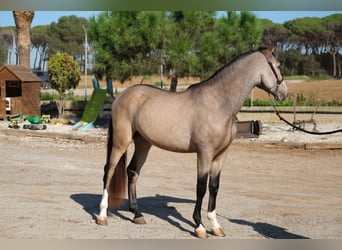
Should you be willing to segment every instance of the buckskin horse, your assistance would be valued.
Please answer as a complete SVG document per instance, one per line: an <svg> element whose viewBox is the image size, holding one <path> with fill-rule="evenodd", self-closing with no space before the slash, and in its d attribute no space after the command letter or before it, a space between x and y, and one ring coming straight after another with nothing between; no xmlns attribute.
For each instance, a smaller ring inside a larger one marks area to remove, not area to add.
<svg viewBox="0 0 342 250"><path fill-rule="evenodd" d="M97 223L101 225L107 225L107 207L117 208L124 199L127 185L126 178L128 179L128 189L129 209L134 215L133 221L138 224L146 223L143 216L138 207L136 192L136 184L141 169L152 145L167 150L176 152L197 154L197 174L196 201L193 216L195 224L195 235L201 238L208 237L207 231L202 223L201 216L202 201L207 189L207 183L209 178L209 198L207 215L211 225L211 233L216 236L225 236L224 232L216 218L216 199L219 188L220 174L222 166L227 154L227 150L236 134L236 116L248 95L255 86L264 90L279 100L287 98L287 86L283 79L279 69L279 63L273 55L274 46L244 53L220 69L205 81L192 85L186 90L182 92L168 92L152 86L141 84L129 87L118 96L112 105L112 118L108 133L107 154L103 180L104 186L102 198L100 205L100 213L97 217ZM132 141L135 146L135 151L129 164L126 169L127 150Z"/></svg>

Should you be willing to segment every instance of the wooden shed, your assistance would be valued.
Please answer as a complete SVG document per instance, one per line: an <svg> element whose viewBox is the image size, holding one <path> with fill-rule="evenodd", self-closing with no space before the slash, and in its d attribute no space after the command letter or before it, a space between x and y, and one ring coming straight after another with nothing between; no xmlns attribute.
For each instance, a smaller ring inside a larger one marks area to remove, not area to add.
<svg viewBox="0 0 342 250"><path fill-rule="evenodd" d="M19 65L4 65L0 70L0 119L5 119L9 115L17 114L20 112L24 115L33 116L40 115L40 88L41 82L40 78L33 73L27 68L23 66Z"/></svg>

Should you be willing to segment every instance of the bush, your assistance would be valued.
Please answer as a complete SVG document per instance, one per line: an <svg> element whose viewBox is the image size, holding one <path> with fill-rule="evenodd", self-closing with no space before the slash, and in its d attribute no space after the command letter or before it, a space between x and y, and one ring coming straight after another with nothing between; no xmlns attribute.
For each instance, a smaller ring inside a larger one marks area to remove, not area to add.
<svg viewBox="0 0 342 250"><path fill-rule="evenodd" d="M42 92L40 94L40 99L43 101L55 101L60 100L60 95L58 93ZM72 101L84 100L84 97L82 96L75 96L73 92L71 91L70 91L66 94L65 99L65 100Z"/></svg>
<svg viewBox="0 0 342 250"><path fill-rule="evenodd" d="M54 55L50 56L48 64L48 71L49 77L51 81L51 88L56 90L59 94L60 98L59 103L58 101L57 106L59 113L58 117L63 119L64 113L63 105L66 95L66 91L76 88L80 80L80 73L78 64L69 54L65 53L60 53L58 52Z"/></svg>
<svg viewBox="0 0 342 250"><path fill-rule="evenodd" d="M55 93L45 92L41 92L40 94L40 98L43 102L44 101L59 100L60 98L59 94Z"/></svg>

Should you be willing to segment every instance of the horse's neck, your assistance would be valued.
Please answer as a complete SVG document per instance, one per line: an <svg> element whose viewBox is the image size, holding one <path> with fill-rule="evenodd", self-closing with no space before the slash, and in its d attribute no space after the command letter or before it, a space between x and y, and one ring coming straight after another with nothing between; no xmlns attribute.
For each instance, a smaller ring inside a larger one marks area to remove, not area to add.
<svg viewBox="0 0 342 250"><path fill-rule="evenodd" d="M260 73L258 61L257 56L259 56L255 53L240 59L231 65L224 69L216 76L212 79L208 80L213 83L210 91L215 91L216 99L222 103L222 107L229 113L236 115L239 111L245 100L251 91L256 85L260 80Z"/></svg>

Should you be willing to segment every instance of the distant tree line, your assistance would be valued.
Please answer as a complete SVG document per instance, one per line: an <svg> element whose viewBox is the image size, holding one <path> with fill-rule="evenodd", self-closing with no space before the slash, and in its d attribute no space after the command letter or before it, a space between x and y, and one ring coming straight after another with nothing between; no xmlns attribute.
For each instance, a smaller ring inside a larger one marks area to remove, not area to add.
<svg viewBox="0 0 342 250"><path fill-rule="evenodd" d="M305 75L314 76L328 74L332 76L341 78L342 40L342 14L335 14L322 18L308 17L295 19L281 24L275 24L266 19L261 20L263 28L263 32L262 43L276 43L278 46L278 55L279 59L282 63L282 69L285 75Z"/></svg>
<svg viewBox="0 0 342 250"><path fill-rule="evenodd" d="M219 68L244 51L255 49L261 45L277 44L276 54L281 62L282 71L284 75L304 75L313 76L328 75L341 78L342 42L342 14L336 14L321 18L299 18L280 24L276 24L266 19L259 19L250 12L228 12L224 15L218 16L217 12L203 11L151 11L123 12L115 11L102 13L89 19L72 16L63 16L58 21L46 26L38 26L31 28L31 49L35 52L33 69L44 69L49 58L58 52L67 53L77 60L83 71L88 67L84 65L84 49L85 35L82 26L87 30L88 36L87 48L89 57L88 61L92 65L89 70L101 76L117 80L124 81L133 76L167 73L174 77L191 76L206 78ZM10 53L18 55L17 51L12 49L13 43L13 33L16 37L16 27L1 27L0 32L0 64L6 63Z"/></svg>

